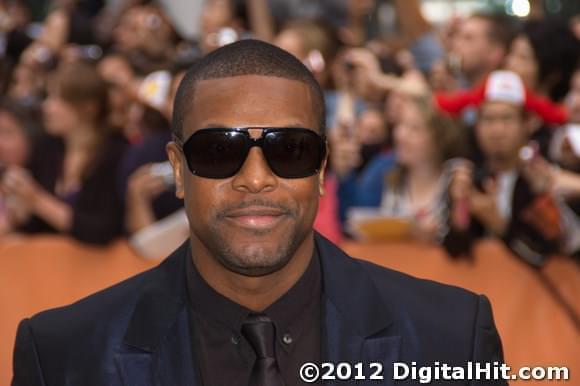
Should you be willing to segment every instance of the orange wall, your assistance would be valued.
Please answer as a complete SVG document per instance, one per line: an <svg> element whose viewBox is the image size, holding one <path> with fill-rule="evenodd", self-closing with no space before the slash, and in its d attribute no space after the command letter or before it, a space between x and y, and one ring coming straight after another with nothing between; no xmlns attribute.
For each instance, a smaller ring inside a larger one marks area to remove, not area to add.
<svg viewBox="0 0 580 386"><path fill-rule="evenodd" d="M452 260L436 247L413 244L368 244L346 243L342 246L348 253L413 275L463 287L488 296L492 302L496 323L502 337L507 364L514 368L522 366L568 366L575 377L570 385L580 385L580 326L574 324L572 314L580 317L580 267L569 259L556 257L540 272L530 268L513 256L498 243L490 241L479 244L472 261ZM125 241L119 241L106 248L90 248L60 237L39 237L35 238L14 238L0 242L0 344L0 385L8 385L11 377L11 357L17 323L22 319L44 309L67 304L157 264L137 257L129 248ZM528 381L525 385L538 385L547 383Z"/></svg>

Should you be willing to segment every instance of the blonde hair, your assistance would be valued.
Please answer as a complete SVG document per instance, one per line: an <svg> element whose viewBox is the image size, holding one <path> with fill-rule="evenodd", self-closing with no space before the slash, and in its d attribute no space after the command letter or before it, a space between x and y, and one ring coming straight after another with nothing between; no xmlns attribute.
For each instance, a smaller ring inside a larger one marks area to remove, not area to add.
<svg viewBox="0 0 580 386"><path fill-rule="evenodd" d="M453 158L465 156L466 140L465 128L455 119L436 108L430 94L425 94L421 95L406 95L407 101L417 106L428 130L436 150L438 161L442 164L446 161ZM388 186L399 187L404 183L406 173L406 169L403 165L397 164L394 169L385 176Z"/></svg>

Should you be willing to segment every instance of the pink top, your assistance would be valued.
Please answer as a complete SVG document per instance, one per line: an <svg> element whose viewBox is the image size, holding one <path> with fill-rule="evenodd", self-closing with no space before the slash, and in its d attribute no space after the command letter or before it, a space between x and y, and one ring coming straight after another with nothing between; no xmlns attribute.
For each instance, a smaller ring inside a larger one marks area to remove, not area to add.
<svg viewBox="0 0 580 386"><path fill-rule="evenodd" d="M314 229L331 241L336 244L340 243L342 239L342 234L338 216L338 201L337 194L338 184L334 175L330 174L326 174L325 178L324 187L325 194L320 199L318 212L315 220Z"/></svg>

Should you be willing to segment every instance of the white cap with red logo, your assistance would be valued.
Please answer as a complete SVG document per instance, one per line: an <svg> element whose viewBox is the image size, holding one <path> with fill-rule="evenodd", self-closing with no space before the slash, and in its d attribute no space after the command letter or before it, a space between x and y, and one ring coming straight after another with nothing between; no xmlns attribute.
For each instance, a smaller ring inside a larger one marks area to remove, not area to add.
<svg viewBox="0 0 580 386"><path fill-rule="evenodd" d="M518 105L524 105L526 96L524 84L519 76L515 73L510 71L499 70L491 73L488 77L485 86L484 100L487 101L512 103Z"/></svg>

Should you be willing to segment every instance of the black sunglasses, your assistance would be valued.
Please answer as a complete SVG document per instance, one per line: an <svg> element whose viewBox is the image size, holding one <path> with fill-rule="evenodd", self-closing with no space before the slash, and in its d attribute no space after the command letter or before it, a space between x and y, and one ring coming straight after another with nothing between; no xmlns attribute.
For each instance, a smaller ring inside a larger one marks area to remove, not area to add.
<svg viewBox="0 0 580 386"><path fill-rule="evenodd" d="M255 127L247 128L209 128L198 130L187 139L181 147L183 153L186 159L188 167L192 174L205 178L222 179L234 176L241 168L246 159L251 148L257 146L261 148L267 164L276 175L282 178L304 178L314 175L319 172L323 160L326 154L326 139L312 130L303 128L255 128L263 130L260 138L252 138L247 130Z"/></svg>

